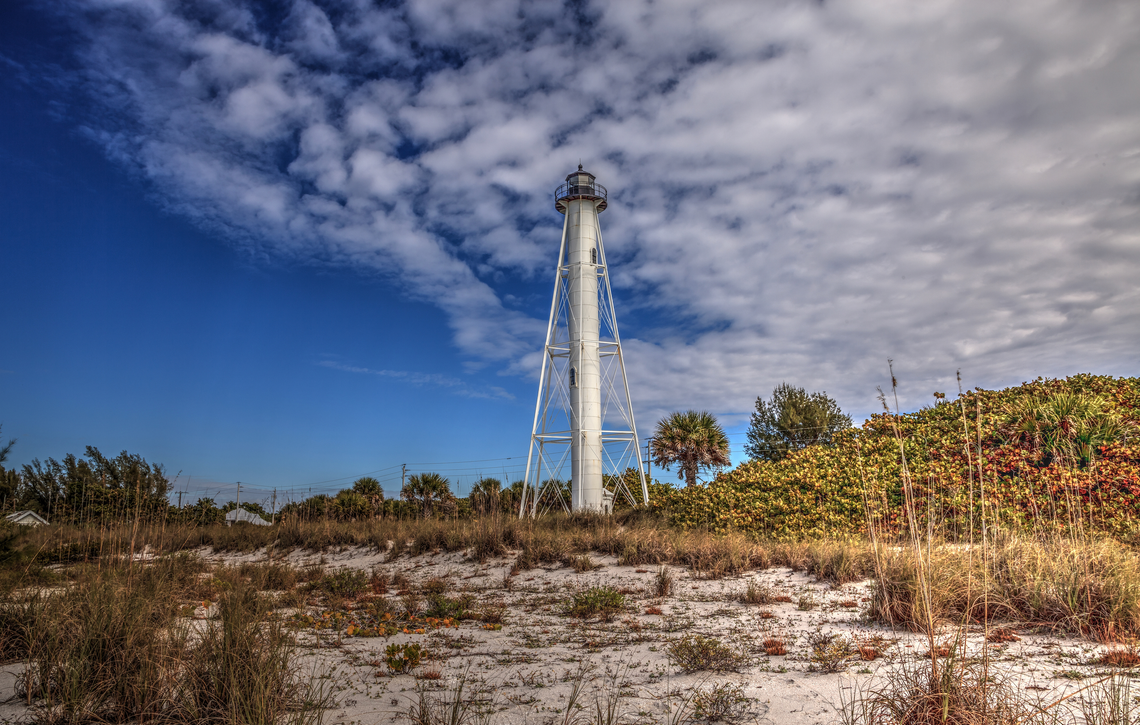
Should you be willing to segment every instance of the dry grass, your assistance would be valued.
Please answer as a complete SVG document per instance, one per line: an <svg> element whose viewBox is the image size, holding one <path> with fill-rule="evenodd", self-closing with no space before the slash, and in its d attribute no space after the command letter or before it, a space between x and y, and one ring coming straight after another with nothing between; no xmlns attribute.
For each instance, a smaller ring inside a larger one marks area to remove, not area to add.
<svg viewBox="0 0 1140 725"><path fill-rule="evenodd" d="M875 583L870 612L874 619L923 631L928 620L936 624L969 621L1013 620L1062 632L1090 635L1107 640L1140 635L1140 555L1129 548L1109 539L1083 541L1055 538L1040 540L1001 535L982 552L980 545L973 548L945 545L932 548L928 563L931 578L940 585L929 589L931 600L928 617L913 550L905 548L887 550L882 557L883 576Z"/></svg>
<svg viewBox="0 0 1140 725"><path fill-rule="evenodd" d="M586 571L597 565L589 558L591 554L614 555L620 564L641 567L671 565L687 567L695 576L714 580L772 566L787 566L837 584L866 578L872 571L870 549L864 542L767 543L742 533L715 534L704 531L671 529L660 520L636 510L608 516L588 515L551 515L530 521L498 514L477 518L412 520L380 519L351 522L303 522L292 518L273 526L133 526L89 527L61 526L21 532L16 546L24 556L50 561L99 561L145 546L158 553L173 553L211 546L215 552L250 552L261 549L281 553L294 549L321 551L344 547L366 547L386 553L386 563L404 556L435 552L463 552L478 562L514 552L517 572L552 563ZM374 592L382 594L388 583L375 576L370 582ZM392 586L401 590L400 582L392 580Z"/></svg>
<svg viewBox="0 0 1140 725"><path fill-rule="evenodd" d="M957 660L904 661L897 667L889 668L880 684L868 690L858 691L848 700L845 695L841 707L841 722L845 725L1036 725L1057 724L1054 714L1040 709L1014 684L1004 682L982 663Z"/></svg>
<svg viewBox="0 0 1140 725"><path fill-rule="evenodd" d="M270 604L258 591L279 586L290 577L271 567L222 567L205 583L219 582L218 616L196 635L181 616L187 599L201 594L203 566L191 557L163 559L151 566L79 567L71 572L76 582L69 588L11 598L2 606L7 654L28 660L17 689L40 722L263 723L306 722L317 720L325 697L321 691L297 677L296 653L289 635L269 616Z"/></svg>
<svg viewBox="0 0 1140 725"><path fill-rule="evenodd" d="M769 586L752 581L749 581L746 591L740 597L740 601L746 604L764 606L773 604L776 600L776 596Z"/></svg>

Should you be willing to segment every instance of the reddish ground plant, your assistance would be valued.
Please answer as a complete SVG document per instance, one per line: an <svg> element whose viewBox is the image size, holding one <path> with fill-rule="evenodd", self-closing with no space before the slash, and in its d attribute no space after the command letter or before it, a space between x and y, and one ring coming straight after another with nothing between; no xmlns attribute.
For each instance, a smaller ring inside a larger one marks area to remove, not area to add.
<svg viewBox="0 0 1140 725"><path fill-rule="evenodd" d="M764 650L768 656L779 656L786 655L787 651L785 642L781 639L777 638L769 638L763 641Z"/></svg>
<svg viewBox="0 0 1140 725"><path fill-rule="evenodd" d="M1125 648L1117 648L1111 649L1105 652L1098 658L1097 663L1106 666L1122 668L1130 668L1140 665L1140 654L1135 647L1129 647Z"/></svg>
<svg viewBox="0 0 1140 725"><path fill-rule="evenodd" d="M662 615L662 609L657 606L648 606L645 610L645 615Z"/></svg>
<svg viewBox="0 0 1140 725"><path fill-rule="evenodd" d="M1021 639L1013 630L1007 627L1001 627L990 631L986 638L987 641L993 643L1004 643L1018 641Z"/></svg>

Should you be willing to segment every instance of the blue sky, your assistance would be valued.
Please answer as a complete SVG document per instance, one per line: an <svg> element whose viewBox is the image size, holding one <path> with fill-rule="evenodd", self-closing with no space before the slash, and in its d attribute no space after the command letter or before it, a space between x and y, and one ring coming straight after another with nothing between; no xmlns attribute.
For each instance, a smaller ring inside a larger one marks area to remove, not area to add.
<svg viewBox="0 0 1140 725"><path fill-rule="evenodd" d="M399 463L442 469L461 483L479 472L513 478L530 429L538 358L560 222L549 193L581 159L612 191L603 226L637 414L644 434L665 411L694 407L712 410L729 426L738 456L751 404L782 381L829 391L858 421L876 409L876 386L887 383L886 358L894 358L905 408L923 406L935 390L951 393L958 368L968 386L995 387L1083 371L1135 376L1140 355L1140 95L1140 11L1129 2L1006 5L961 1L891 7L885 3L588 3L415 1L382 5L347 0L281 3L74 0L0 9L0 239L6 328L0 353L0 418L17 464L95 447L139 453L207 491L242 481L254 492L334 490L358 474L379 469L390 493Z"/></svg>

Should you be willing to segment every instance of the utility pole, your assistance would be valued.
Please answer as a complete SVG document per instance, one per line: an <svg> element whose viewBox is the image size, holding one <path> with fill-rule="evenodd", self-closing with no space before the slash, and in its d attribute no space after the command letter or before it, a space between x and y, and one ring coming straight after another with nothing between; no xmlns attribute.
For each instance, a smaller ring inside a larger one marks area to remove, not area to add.
<svg viewBox="0 0 1140 725"><path fill-rule="evenodd" d="M651 478L651 459L650 446L653 439L649 438L646 443L646 473L647 483Z"/></svg>
<svg viewBox="0 0 1140 725"><path fill-rule="evenodd" d="M401 496L405 485L406 464L402 464L401 481Z"/></svg>
<svg viewBox="0 0 1140 725"><path fill-rule="evenodd" d="M182 498L183 492L179 490L178 495L178 508L181 509L182 507Z"/></svg>
<svg viewBox="0 0 1140 725"><path fill-rule="evenodd" d="M238 508L240 508L240 493L241 483L239 480L236 485L237 486L236 503Z"/></svg>
<svg viewBox="0 0 1140 725"><path fill-rule="evenodd" d="M276 488L273 488L272 503L271 524L275 522L276 495Z"/></svg>

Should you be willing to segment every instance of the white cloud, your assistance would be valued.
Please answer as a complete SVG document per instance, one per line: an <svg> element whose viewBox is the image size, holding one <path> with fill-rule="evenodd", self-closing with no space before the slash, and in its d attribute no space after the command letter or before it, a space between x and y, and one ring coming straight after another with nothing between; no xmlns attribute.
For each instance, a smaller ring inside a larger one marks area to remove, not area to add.
<svg viewBox="0 0 1140 725"><path fill-rule="evenodd" d="M296 0L281 27L269 27L243 4L76 0L73 16L84 36L85 81L100 112L90 122L113 155L151 177L173 207L242 241L285 256L375 269L447 312L461 353L518 372L533 360L545 320L505 309L498 284L548 277L559 220L550 210L550 191L581 158L613 192L602 221L620 310L637 310L642 328L623 327L642 424L666 409L696 406L740 415L781 381L825 389L859 415L875 410L874 386L886 379L885 359L894 357L908 407L950 387L957 367L972 385L998 385L1085 370L1135 375L1140 331L1140 97L1132 91L1140 66L1140 6L1129 2L999 4L961 0L915 4L860 0L833 2L621 2L570 9L560 3L423 1L378 10L366 2Z"/></svg>

